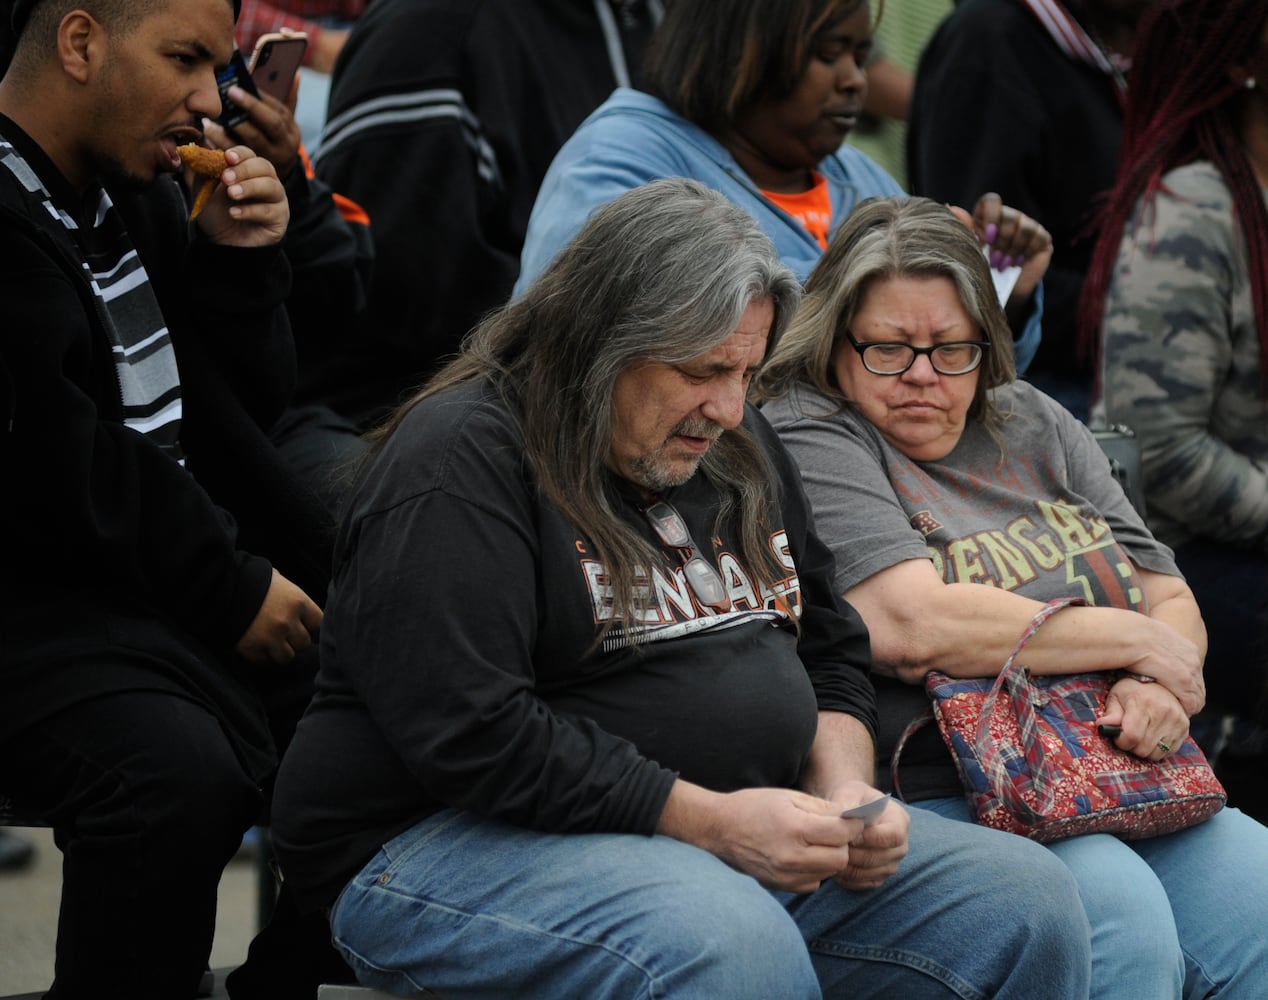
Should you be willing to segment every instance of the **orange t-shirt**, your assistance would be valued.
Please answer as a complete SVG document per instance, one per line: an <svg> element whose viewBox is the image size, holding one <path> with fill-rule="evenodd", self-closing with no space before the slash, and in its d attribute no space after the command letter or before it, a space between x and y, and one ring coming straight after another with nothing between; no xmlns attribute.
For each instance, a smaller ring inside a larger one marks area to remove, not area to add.
<svg viewBox="0 0 1268 1000"><path fill-rule="evenodd" d="M793 194L763 191L763 195L798 221L826 252L831 224L831 202L826 179L819 173L811 170L813 185L809 190Z"/></svg>

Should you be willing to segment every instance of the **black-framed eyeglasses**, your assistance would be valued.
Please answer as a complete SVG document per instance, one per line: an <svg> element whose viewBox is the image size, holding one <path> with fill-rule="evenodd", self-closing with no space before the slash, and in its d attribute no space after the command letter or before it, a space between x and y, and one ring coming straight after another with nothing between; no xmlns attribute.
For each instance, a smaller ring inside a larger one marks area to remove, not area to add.
<svg viewBox="0 0 1268 1000"><path fill-rule="evenodd" d="M847 328L845 335L869 372L879 375L896 376L905 373L921 355L927 356L935 372L948 376L968 374L979 367L990 344L988 341L965 341L951 342L920 348L901 342L879 342L859 343Z"/></svg>
<svg viewBox="0 0 1268 1000"><path fill-rule="evenodd" d="M677 550L682 561L684 572L689 588L700 603L717 611L731 611L732 602L719 571L699 554L700 548L693 539L682 516L670 503L661 500L643 509L643 513L663 544Z"/></svg>

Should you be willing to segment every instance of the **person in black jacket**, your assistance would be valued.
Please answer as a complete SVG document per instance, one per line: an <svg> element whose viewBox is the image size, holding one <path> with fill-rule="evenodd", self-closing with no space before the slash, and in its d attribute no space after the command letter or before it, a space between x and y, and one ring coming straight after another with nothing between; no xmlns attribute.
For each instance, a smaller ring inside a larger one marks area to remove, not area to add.
<svg viewBox="0 0 1268 1000"><path fill-rule="evenodd" d="M239 547L234 518L264 537L278 512L264 432L284 404L294 379L293 346L282 305L290 272L279 246L289 218L285 194L272 166L243 145L232 148L219 187L194 226L189 225L176 145L200 139L200 119L220 112L215 73L231 54L234 7L228 0L93 0L17 0L4 6L5 26L17 40L0 86L0 454L7 475L0 501L5 557L0 563L0 787L49 818L66 861L52 997L184 998L195 994L210 952L219 873L259 811L276 756L257 679L268 679L311 647L323 614L303 588L323 584L323 561L296 535L293 573Z"/></svg>
<svg viewBox="0 0 1268 1000"><path fill-rule="evenodd" d="M313 162L318 177L366 209L377 256L362 336L302 359L297 404L326 403L364 428L378 422L458 350L462 339L489 310L505 302L517 277L521 247L538 186L558 148L615 87L637 80L642 56L661 11L661 0L375 0L356 22L333 72L326 128Z"/></svg>
<svg viewBox="0 0 1268 1000"><path fill-rule="evenodd" d="M907 164L911 192L955 205L983 190L997 191L1005 202L1039 221L1052 234L1054 253L1044 281L1044 338L1025 376L1086 421L1092 385L1092 362L1077 350L1077 305L1093 246L1092 225L1099 199L1113 183L1122 126L1122 109L1136 20L1152 0L961 0L929 41L919 61L908 125Z"/></svg>
<svg viewBox="0 0 1268 1000"><path fill-rule="evenodd" d="M279 770L272 819L284 880L312 910L329 912L334 941L362 982L395 994L534 998L756 998L1087 995L1089 936L1068 871L1037 843L898 806L874 788L875 703L865 625L835 594L832 559L816 536L796 466L744 393L793 313L801 289L753 218L718 192L684 178L634 188L601 208L526 293L482 324L462 354L387 424L352 494L339 534L316 695ZM878 809L870 826L841 812L865 803ZM1017 870L1043 893L1015 893Z"/></svg>
<svg viewBox="0 0 1268 1000"><path fill-rule="evenodd" d="M335 192L315 175L300 138L300 128L294 114L299 74L295 75L286 103L266 93L256 96L235 90L230 97L246 117L229 129L204 119L205 135L216 148L227 149L241 141L274 164L286 190L291 216L283 246L292 270L292 288L286 304L294 335L299 373L320 367L361 343L374 255L368 217L360 206ZM269 437L295 475L331 509L337 509L351 472L366 449L358 425L319 400L289 406L269 430ZM323 547L324 567L329 565L329 546Z"/></svg>

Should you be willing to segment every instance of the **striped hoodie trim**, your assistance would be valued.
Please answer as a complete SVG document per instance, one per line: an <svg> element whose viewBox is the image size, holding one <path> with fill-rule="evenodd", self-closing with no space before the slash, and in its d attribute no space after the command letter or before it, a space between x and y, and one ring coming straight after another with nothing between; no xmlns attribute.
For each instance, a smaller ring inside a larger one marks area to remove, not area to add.
<svg viewBox="0 0 1268 1000"><path fill-rule="evenodd" d="M460 91L450 88L436 88L375 98L357 104L329 120L324 129L320 148L312 155L315 165L347 141L367 131L434 119L451 119L459 123L468 146L476 158L478 174L485 182L500 188L503 184L495 152L485 137L481 123L467 105Z"/></svg>

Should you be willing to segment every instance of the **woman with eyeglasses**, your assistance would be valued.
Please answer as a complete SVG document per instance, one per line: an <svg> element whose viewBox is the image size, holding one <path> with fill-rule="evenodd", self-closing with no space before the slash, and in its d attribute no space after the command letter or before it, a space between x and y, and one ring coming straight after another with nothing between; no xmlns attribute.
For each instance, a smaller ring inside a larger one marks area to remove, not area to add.
<svg viewBox="0 0 1268 1000"><path fill-rule="evenodd" d="M1036 674L1119 671L1101 722L1121 727L1120 748L1155 761L1178 748L1204 698L1202 659L1207 639L1197 607L1167 548L1155 541L1128 501L1089 431L1056 402L1014 376L1010 339L984 261L970 232L946 207L926 199L882 199L858 207L809 279L804 303L754 388L765 412L800 465L819 534L835 553L837 591L861 613L870 633L880 714L877 748L884 775L900 732L928 705L922 681L931 668L962 678L996 674L1032 617L1052 597L1079 596L1095 606L1068 608L1048 621L1027 645L1027 666ZM1202 824L1167 836L1129 842L1098 833L1048 844L1074 874L1092 928L1094 997L1268 997L1268 944L1259 929L1268 918L1268 830L1234 809L1223 810ZM936 727L925 727L903 749L900 786L909 803L972 822L957 769Z"/></svg>

